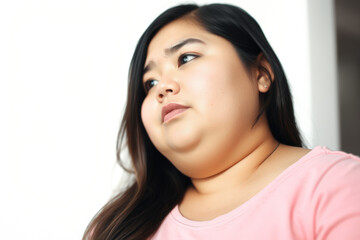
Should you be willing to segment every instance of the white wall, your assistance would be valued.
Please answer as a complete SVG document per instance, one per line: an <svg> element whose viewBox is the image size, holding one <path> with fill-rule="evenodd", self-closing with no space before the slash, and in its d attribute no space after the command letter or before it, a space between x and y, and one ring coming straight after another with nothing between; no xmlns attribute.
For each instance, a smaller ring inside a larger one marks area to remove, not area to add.
<svg viewBox="0 0 360 240"><path fill-rule="evenodd" d="M309 139L313 145L319 145L324 144L333 149L340 149L340 128L338 83L337 79L338 75L337 67L336 46L336 36L335 13L333 1L325 0L320 0L314 1L308 0L308 13L310 48L310 73L312 105L311 111L312 117L312 131Z"/></svg>
<svg viewBox="0 0 360 240"><path fill-rule="evenodd" d="M115 141L126 94L127 71L132 53L138 38L149 23L163 10L180 2L164 0L150 1L129 0L125 6L121 1L79 0L52 1L40 0L27 0L0 1L0 105L1 109L0 140L0 185L1 189L0 208L1 239L62 239L80 239L86 226L95 213L110 197L118 183L121 172L115 163ZM319 143L338 149L336 98L328 103L327 88L333 94L335 87L334 53L332 25L332 2L322 1L321 10L310 1L264 0L226 1L241 6L257 19L283 64L293 90L297 119L310 148ZM325 26L326 31L319 32L320 25L313 26L310 21L321 22L321 30ZM324 106L328 109L320 114L317 110ZM313 79L323 79L314 85ZM318 93L319 86L325 90ZM196 3L211 2L201 0ZM324 42L331 43L323 47ZM328 71L328 65L333 69Z"/></svg>

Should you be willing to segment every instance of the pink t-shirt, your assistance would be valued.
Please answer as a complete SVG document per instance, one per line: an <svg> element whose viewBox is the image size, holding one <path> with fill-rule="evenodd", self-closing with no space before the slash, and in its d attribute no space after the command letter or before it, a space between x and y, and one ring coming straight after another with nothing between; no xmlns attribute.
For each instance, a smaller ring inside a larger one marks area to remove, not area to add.
<svg viewBox="0 0 360 240"><path fill-rule="evenodd" d="M179 211L177 205L164 220L161 226L151 239L156 240L230 240L234 239L249 240L287 240L298 239L305 240L309 239L346 240L360 240L360 158L353 155L342 152L331 151L324 147L317 147L288 168L266 187L245 203L228 213L208 221L194 221L184 218Z"/></svg>

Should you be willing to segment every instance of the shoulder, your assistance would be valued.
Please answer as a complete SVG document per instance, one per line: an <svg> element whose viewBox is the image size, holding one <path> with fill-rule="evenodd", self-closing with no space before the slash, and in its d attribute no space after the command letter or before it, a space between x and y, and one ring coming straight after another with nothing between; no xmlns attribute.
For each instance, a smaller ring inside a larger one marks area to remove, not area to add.
<svg viewBox="0 0 360 240"><path fill-rule="evenodd" d="M298 166L297 170L301 171L308 179L306 180L311 182L318 188L320 187L326 189L334 188L336 186L340 186L348 184L356 184L360 187L360 158L354 155L340 151L333 151L325 147L317 146L304 156L296 163Z"/></svg>
<svg viewBox="0 0 360 240"><path fill-rule="evenodd" d="M331 150L326 147L320 146L316 146L312 151L315 155L326 158L335 159L351 159L359 163L360 163L360 159L359 156L356 156L352 154L341 151L335 151Z"/></svg>
<svg viewBox="0 0 360 240"><path fill-rule="evenodd" d="M313 156L310 160L313 161L312 166L315 168L310 170L313 171L318 175L318 182L317 187L320 192L324 191L335 195L339 195L344 194L349 191L358 193L360 202L360 158L354 155L340 151L333 151L328 149L324 147L318 147L313 150L315 154Z"/></svg>
<svg viewBox="0 0 360 240"><path fill-rule="evenodd" d="M340 180L346 181L350 172L354 175L357 175L360 179L360 158L354 155L340 151L333 151L325 147L319 146L316 147L311 150L302 148L287 146L283 146L281 149L281 153L277 155L278 159L273 165L277 165L277 168L271 168L273 173L274 169L284 173L281 175L287 175L287 178L293 179L297 182L301 177L301 185L307 183L314 184L314 181L320 181L325 178L341 178Z"/></svg>
<svg viewBox="0 0 360 240"><path fill-rule="evenodd" d="M360 158L354 155L340 151L333 151L325 147L316 147L309 153L299 160L302 165L301 170L304 176L302 184L308 190L309 196L314 207L318 209L320 214L324 210L338 211L339 208L344 209L348 207L358 211L360 210Z"/></svg>
<svg viewBox="0 0 360 240"><path fill-rule="evenodd" d="M311 171L319 171L323 172L323 176L328 175L334 176L339 175L346 175L351 172L356 173L360 173L360 158L354 155L340 151L333 151L325 147L320 146L316 147L310 152L301 159L304 162L308 162L312 167Z"/></svg>
<svg viewBox="0 0 360 240"><path fill-rule="evenodd" d="M301 194L305 194L308 200L317 201L314 199L324 199L324 196L336 199L344 198L348 195L354 194L359 196L359 203L360 201L360 158L354 155L340 151L333 151L325 147L317 146L299 159L286 170L283 175L283 186L293 190L296 195Z"/></svg>
<svg viewBox="0 0 360 240"><path fill-rule="evenodd" d="M352 154L341 151L334 151L322 146L317 146L311 150L307 149L304 149L303 153L305 152L295 163L296 167L299 168L303 167L307 168L310 172L319 170L322 171L329 171L332 169L336 169L351 168L358 169L360 166L360 158ZM296 151L299 152L301 151Z"/></svg>
<svg viewBox="0 0 360 240"><path fill-rule="evenodd" d="M310 176L314 179L312 193L310 198L316 224L316 235L321 239L359 239L360 235L360 231L357 226L359 226L360 222L360 158L354 155L339 151L333 151L323 147L317 147L312 151L313 153L308 160L310 161L312 168L308 169Z"/></svg>

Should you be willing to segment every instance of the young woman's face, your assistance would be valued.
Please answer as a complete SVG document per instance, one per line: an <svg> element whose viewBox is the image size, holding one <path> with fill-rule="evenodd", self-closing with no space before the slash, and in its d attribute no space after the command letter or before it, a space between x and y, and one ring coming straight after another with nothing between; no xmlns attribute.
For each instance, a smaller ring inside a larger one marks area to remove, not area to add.
<svg viewBox="0 0 360 240"><path fill-rule="evenodd" d="M257 137L254 131L261 122L252 127L259 111L259 85L255 75L246 70L230 42L209 32L189 21L183 20L177 20L163 27L155 36L150 43L145 64L145 73L143 77L144 86L148 93L142 105L141 113L142 121L149 136L155 147L183 173L193 178L203 178L211 176L225 170L246 156L248 149L254 147Z"/></svg>

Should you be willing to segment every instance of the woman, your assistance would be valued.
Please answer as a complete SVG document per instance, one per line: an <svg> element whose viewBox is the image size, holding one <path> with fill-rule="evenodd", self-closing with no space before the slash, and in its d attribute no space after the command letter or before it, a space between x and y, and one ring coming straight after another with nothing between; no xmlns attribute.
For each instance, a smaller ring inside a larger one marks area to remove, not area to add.
<svg viewBox="0 0 360 240"><path fill-rule="evenodd" d="M165 11L151 24L140 39L131 62L127 104L119 135L118 148L118 158L124 141L130 153L135 180L127 190L113 198L98 214L89 226L83 239L302 239L360 239L360 232L356 226L360 226L360 190L358 184L360 177L360 159L354 156L320 147L310 150L303 147L294 116L290 91L281 65L255 20L240 8L222 4L213 4L200 7L193 5L181 5Z"/></svg>

